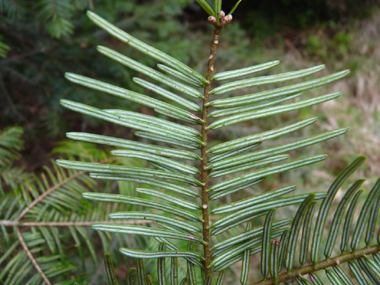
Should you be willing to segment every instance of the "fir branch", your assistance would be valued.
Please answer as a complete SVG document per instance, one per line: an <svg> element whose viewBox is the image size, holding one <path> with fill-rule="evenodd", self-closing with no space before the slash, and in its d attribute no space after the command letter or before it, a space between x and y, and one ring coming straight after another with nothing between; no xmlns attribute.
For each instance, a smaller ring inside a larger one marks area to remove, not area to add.
<svg viewBox="0 0 380 285"><path fill-rule="evenodd" d="M40 202L46 197L55 191L71 181L86 173L86 171L80 171L76 173L75 173L58 183L53 186L43 193L36 199L25 208L15 220L16 221L18 222L22 218L36 205ZM115 160L118 158L109 158L98 163L107 163Z"/></svg>
<svg viewBox="0 0 380 285"><path fill-rule="evenodd" d="M19 221L22 218L36 205L40 202L46 197L53 192L71 181L76 179L78 177L87 172L84 171L80 171L70 176L58 183L53 186L43 193L36 199L25 208L15 220L15 221Z"/></svg>
<svg viewBox="0 0 380 285"><path fill-rule="evenodd" d="M289 272L284 273L278 276L277 283L288 281L288 282L293 280L297 278L298 276L308 274L337 265L354 260L356 260L367 255L374 254L380 252L380 248L378 245L374 245L355 251L357 252L350 252L325 260L319 262L314 265L310 264L301 267L293 270ZM262 281L251 284L253 285L270 285L275 284L272 279L267 279Z"/></svg>
<svg viewBox="0 0 380 285"><path fill-rule="evenodd" d="M136 135L153 140L192 149L201 149L201 181L191 176L180 174L177 170L194 174L198 173L192 166L159 156L178 156L198 160L198 156L189 156L187 151L160 151L156 153L157 147L150 144L147 153L142 144L139 150L116 150L112 154L143 159L156 168L104 165L98 165L94 159L90 162L57 161L59 166L80 171L53 186L30 204L14 221L0 221L2 226L48 226L75 225L90 226L97 222L20 222L27 212L51 193L88 170L93 178L144 183L199 198L199 193L166 180L173 180L202 188L200 207L192 202L184 202L169 194L150 189L138 189L138 192L157 197L160 201L151 201L147 199L107 193L83 193L84 198L105 202L116 202L153 208L167 212L202 225L202 238L198 234L199 227L195 227L195 236L190 235L171 219L169 225L158 223L150 227L127 225L151 222L146 220L130 222L101 222L93 228L96 230L154 237L161 243L158 251L123 248L121 253L137 259L137 276L140 284L151 283L151 277L145 275L143 258L158 258L159 284L165 284L164 256L176 257L184 253L188 262L188 276L181 281L196 284L194 266L203 267L197 259L194 263L192 242L203 244L204 276L206 284L211 280L212 273L228 267L242 259L246 261L256 252L263 251L262 272L265 280L254 284L270 284L293 280L302 281L300 275L309 273L379 252L379 246L371 246L319 262L317 253L314 265L308 265L292 270L298 235L302 222L315 195L318 200L326 197L325 193L314 193L308 198L308 194L274 199L279 195L270 196L272 200L264 205L259 201L264 197L256 196L209 210L208 192L215 192L210 197L214 200L258 183L267 176L324 160L326 155L317 155L257 170L224 180L210 187L208 179L256 167L257 160L272 159L280 154L332 138L347 131L342 129L327 132L316 136L247 154L247 146L254 147L267 140L296 130L293 125L233 142L223 143L215 148L218 154L209 159L207 151L208 129L218 128L256 118L260 118L309 106L335 98L337 94L323 96L319 99L260 109L283 102L284 98L288 99L296 93L323 85L347 75L349 71L344 71L317 79L257 93L210 101L210 94L223 94L230 91L303 77L320 70L322 66L305 70L226 83L211 91L217 46L223 26L232 21L232 16L221 11L221 1L216 0L214 6L218 14L209 18L209 22L214 25L214 31L206 78L174 58L126 33L92 12L87 12L91 20L124 43L157 60L168 76L108 48L100 47L99 52L153 79L194 98L203 98L202 119L180 108L154 98L80 75L69 73L65 76L72 82L126 99L151 108L158 113L189 123L202 125L201 141L196 137L200 135L194 129L152 116L118 110L104 110L68 100L62 100L62 105L72 110L137 130ZM271 233L274 210L269 214L263 231L255 229L249 231L258 231L259 236L248 239L248 234L234 236L235 244L228 244L228 248L215 250L211 256L211 234L215 235L265 214L272 208L296 204L304 202L293 221L292 229L279 229ZM214 76L224 79L240 77L263 69L262 65L226 72ZM282 235L285 241L272 256L280 258L270 268L270 239ZM208 106L223 109L219 115L239 113L208 125ZM322 204L323 215L327 215L332 200L345 179L339 179ZM163 238L174 238L190 241L187 253ZM210 226L210 213L219 213L238 210L242 210L222 218ZM292 251L286 267L290 272L278 276L286 250ZM372 236L378 209L375 205L371 213L372 221L366 236ZM120 139L96 136L98 143L114 140L110 145L120 146ZM325 224L319 221L320 225L317 229L318 247ZM135 219L149 218L155 220L160 218L151 216L141 217L141 212L132 212ZM202 210L202 220L198 213L184 211L184 203L193 211ZM203 95L192 87L194 81L196 86L205 86ZM88 134L77 135L73 139L89 140ZM368 201L364 217L368 217L371 205ZM56 251L51 239L45 238L52 249ZM95 264L95 249L91 246L90 250ZM253 103L260 107L258 111L251 111ZM271 270L276 280L267 279ZM268 68L278 63L272 62L264 64ZM169 75L180 78L184 83L174 80ZM172 202L178 205L162 203L161 199ZM234 166L233 172L225 172L227 168ZM292 185L282 195L294 190ZM307 124L302 123L303 128L316 120L312 119ZM88 154L88 149L80 149L81 153ZM90 240L81 233L89 246ZM214 169L210 176L208 169ZM112 266L108 266L109 271L113 271ZM250 272L244 269L245 276ZM147 82L156 89L156 85ZM248 282L245 277L242 283ZM130 142L123 144L131 146ZM212 164L207 166L209 160Z"/></svg>
<svg viewBox="0 0 380 285"><path fill-rule="evenodd" d="M33 256L26 244L24 240L18 227L16 227L17 235L20 242L23 248L27 254L29 258L33 264L35 268L40 274L43 279L47 285L51 285L50 281L49 280L44 273L38 264L36 260Z"/></svg>

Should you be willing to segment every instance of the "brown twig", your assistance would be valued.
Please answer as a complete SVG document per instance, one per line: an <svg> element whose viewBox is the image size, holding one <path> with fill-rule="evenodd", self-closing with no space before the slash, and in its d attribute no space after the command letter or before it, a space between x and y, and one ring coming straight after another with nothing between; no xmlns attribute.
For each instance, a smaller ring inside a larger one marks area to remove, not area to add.
<svg viewBox="0 0 380 285"><path fill-rule="evenodd" d="M202 141L204 145L201 150L201 158L202 156L201 167L202 182L204 185L202 188L202 205L203 227L203 239L206 243L204 246L205 270L206 275L211 275L212 273L211 269L208 268L211 262L210 240L209 225L208 195L208 187L207 183L208 178L207 161L208 160L207 153L207 132L208 120L208 109L206 105L209 101L210 84L214 68L214 63L216 54L216 50L219 40L219 36L223 26L215 26L214 30L213 43L210 54L209 59L208 69L206 79L209 83L205 85L204 93L203 106L203 112L202 136Z"/></svg>
<svg viewBox="0 0 380 285"><path fill-rule="evenodd" d="M51 285L51 284L49 280L46 276L41 269L30 251L27 246L22 236L18 227L16 227L18 238L23 248L27 254L29 258L33 264L35 268L40 274L42 278L45 282L47 285Z"/></svg>
<svg viewBox="0 0 380 285"><path fill-rule="evenodd" d="M216 51L219 41L219 36L224 26L233 20L231 15L226 16L222 10L220 17L220 25L217 24L214 16L210 16L208 20L214 27L213 41L210 53L207 72L206 79L209 82L205 84L202 114L203 121L201 134L204 145L201 149L201 172L202 182L204 185L202 188L202 206L203 228L203 240L207 243L204 245L205 271L205 275L212 275L212 270L208 268L211 262L210 240L209 225L209 219L210 221L208 206L208 186L207 184L208 180L207 159L208 161L207 150L207 137L208 133L207 129L208 125L208 109L207 105L209 101L211 83L214 70L214 64L216 55Z"/></svg>
<svg viewBox="0 0 380 285"><path fill-rule="evenodd" d="M277 283L281 283L287 281L293 281L296 277L310 273L343 263L363 257L367 255L380 252L380 249L378 245L374 245L356 251L355 253L351 252L345 253L339 256L322 261L318 262L314 267L312 264L301 267L293 270L288 273L284 273L278 276ZM274 284L272 279L265 279L267 280L259 281L251 285L270 285Z"/></svg>
<svg viewBox="0 0 380 285"><path fill-rule="evenodd" d="M89 8L90 10L94 10L94 5L93 0L88 0Z"/></svg>

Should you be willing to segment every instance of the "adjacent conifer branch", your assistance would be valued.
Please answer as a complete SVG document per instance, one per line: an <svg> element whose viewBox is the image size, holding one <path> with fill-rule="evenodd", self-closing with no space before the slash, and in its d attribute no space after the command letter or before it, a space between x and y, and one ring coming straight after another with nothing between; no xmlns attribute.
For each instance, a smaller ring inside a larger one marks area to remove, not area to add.
<svg viewBox="0 0 380 285"><path fill-rule="evenodd" d="M18 227L16 227L18 238L23 248L26 252L28 256L35 268L40 274L43 280L45 281L46 285L51 285L50 281L49 280L43 272L36 260L33 256L26 244L24 240Z"/></svg>
<svg viewBox="0 0 380 285"><path fill-rule="evenodd" d="M321 270L353 260L356 260L364 256L380 252L380 248L378 245L374 245L356 251L355 253L351 252L345 253L336 257L321 261L317 263L313 266L312 264L306 265L296 269L294 269L288 273L284 273L278 276L277 283L279 283L287 281L291 281L295 279L299 276L315 272ZM251 285L270 285L275 284L272 279L268 279L255 283Z"/></svg>
<svg viewBox="0 0 380 285"><path fill-rule="evenodd" d="M57 184L56 184L43 193L36 199L31 202L20 214L15 220L16 221L18 221L24 217L34 206L40 202L47 196L64 185L75 179L81 175L85 173L85 171L80 171L68 177Z"/></svg>
<svg viewBox="0 0 380 285"><path fill-rule="evenodd" d="M47 196L54 192L56 190L73 180L85 173L87 172L85 171L80 171L68 177L57 184L56 184L43 193L36 199L29 204L20 214L15 220L17 222L21 220L34 206L40 202ZM118 158L109 158L98 163L105 163L116 160Z"/></svg>

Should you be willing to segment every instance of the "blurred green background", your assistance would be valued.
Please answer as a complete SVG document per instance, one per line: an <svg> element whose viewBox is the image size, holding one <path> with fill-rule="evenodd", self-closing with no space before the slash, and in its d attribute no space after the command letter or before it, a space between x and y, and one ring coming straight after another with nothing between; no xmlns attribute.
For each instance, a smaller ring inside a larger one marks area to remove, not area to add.
<svg viewBox="0 0 380 285"><path fill-rule="evenodd" d="M59 100L64 98L103 108L119 108L152 114L151 110L127 101L69 83L64 77L65 72L70 71L134 90L142 92L132 81L134 72L98 54L95 47L100 44L111 47L153 67L156 63L111 37L86 18L85 11L89 8L134 36L168 53L204 74L207 62L211 38L212 26L208 24L206 14L193 0L41 0L37 1L21 0L0 0L0 130L12 126L22 126L24 146L19 159L13 162L13 167L23 167L25 173L40 174L52 158L65 153L80 156L81 150L77 145L64 142L66 131L82 131L136 140L132 130L107 123L63 109L59 104ZM221 132L216 132L209 138L214 142L259 132L315 116L319 117L318 123L312 129L307 128L282 140L297 139L321 131L347 126L351 128L347 135L296 153L301 156L323 153L330 155L325 163L274 177L261 185L261 189L278 187L285 184L296 183L301 191L325 191L338 172L357 155L368 155L367 164L356 176L369 178L367 185L372 185L380 170L380 127L380 0L271 0L261 1L243 0L235 14L233 22L223 30L216 62L216 71L231 70L278 59L283 63L269 72L277 73L305 68L324 63L327 69L321 74L328 74L344 69L352 69L349 77L332 84L313 90L309 95L324 94L342 90L342 97L319 106L277 116L273 118L240 124L239 128L226 128ZM227 12L233 7L235 1L223 0L223 9Z"/></svg>

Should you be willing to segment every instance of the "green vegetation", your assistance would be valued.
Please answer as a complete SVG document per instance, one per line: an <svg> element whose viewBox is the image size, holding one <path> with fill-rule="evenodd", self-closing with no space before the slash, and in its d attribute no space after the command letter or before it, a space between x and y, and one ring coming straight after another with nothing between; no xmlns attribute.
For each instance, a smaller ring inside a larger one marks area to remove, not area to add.
<svg viewBox="0 0 380 285"><path fill-rule="evenodd" d="M0 279L7 284L35 284L42 282L61 284L105 282L106 275L110 284L118 284L117 279L138 280L139 284L164 284L171 281L186 284L230 284L239 283L271 284L291 279L298 284L318 283L349 284L351 279L366 284L365 276L377 285L378 245L374 245L374 236L379 230L376 221L380 204L379 183L373 180L374 166L360 171L358 179L368 174L372 191L359 190L364 179L346 181L365 160L361 156L346 167L357 153L376 153L376 146L370 143L377 138L376 124L365 124L376 119L376 107L363 100L354 109L353 84L377 64L366 55L370 51L376 56L376 46L370 41L359 47L357 36L369 37L362 29L343 29L355 24L337 22L337 12L324 19L306 3L293 11L296 20L288 26L302 33L303 28L314 31L309 19L319 19L314 27L319 30L304 37L302 48L282 34L283 17L266 28L268 21L262 20L262 27L243 32L250 20L248 8L240 24L229 22L218 40L222 27L231 20L223 15L209 20L215 24L214 38L207 76L203 77L208 52L210 25L203 20L206 16L196 4L185 1L152 1L148 5L135 2L103 4L93 1L52 2L40 0L36 7L22 1L2 1L0 7L8 19L0 28L3 35L0 52L3 57L0 86L7 102L1 109L5 124L20 123L26 130L26 143L46 141L46 135L57 139L66 130L71 141L62 141L51 152L61 159L31 174L29 165L18 161L23 145L21 127L11 127L3 130L0 137L1 196L0 211L1 229ZM120 45L119 41L95 29L93 24L83 17L83 9L94 8L101 16L127 30L132 37L90 12L90 19L128 45ZM338 177L325 195L327 185L334 181L330 172L314 165L303 167L325 159L324 152L333 155L327 164ZM350 100L340 98L323 105L326 112L314 110L320 119L311 118L309 107L337 98L340 89ZM366 92L378 75L374 73L354 90L356 96ZM199 4L207 11L224 9L226 4L216 0L211 6L200 0ZM103 252L111 252L115 264L115 272L110 254L104 257L107 275L99 273L99 259ZM326 87L321 85L344 77L348 72L335 72L350 67L355 75ZM309 68L314 60L327 62L328 72L315 76L324 66ZM363 5L350 17L363 17L370 6ZM334 138L348 131L343 126L351 126L354 133L339 139ZM63 106L83 114L79 116L60 108L59 100ZM370 138L349 139L372 131ZM260 70L259 76L249 80L246 75ZM223 72L251 65L256 67L232 72ZM285 7L281 4L272 12L275 16ZM302 6L311 9L314 13L303 13ZM18 28L21 33L10 33L10 27ZM34 47L28 37L40 40ZM369 166L378 159L371 155ZM356 54L359 49L366 53L363 57ZM37 18L28 8L39 11ZM218 81L226 79L230 82L222 85ZM65 70L67 79L79 85L63 80ZM150 44L163 51L151 50ZM278 66L277 58L286 63ZM121 13L127 17L118 22ZM251 42L246 34L254 34ZM40 49L50 43L50 49ZM321 253L328 259L322 262ZM100 148L92 143L106 145ZM45 34L40 29L47 27Z"/></svg>

